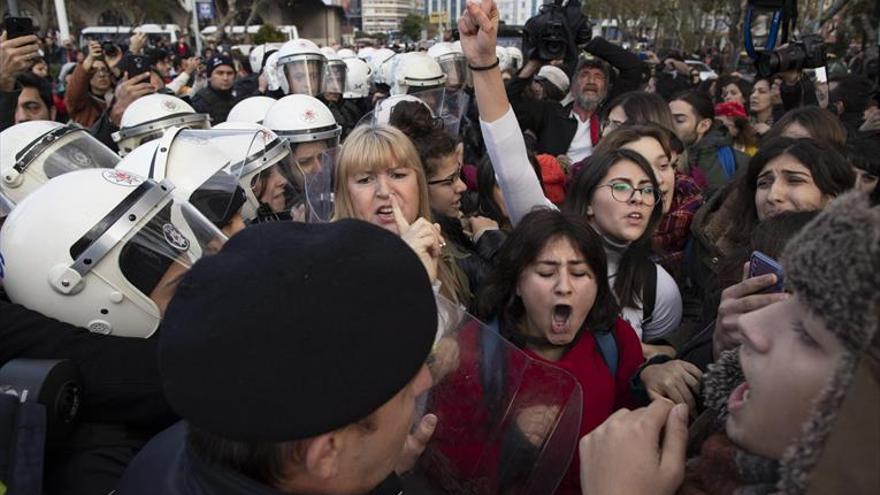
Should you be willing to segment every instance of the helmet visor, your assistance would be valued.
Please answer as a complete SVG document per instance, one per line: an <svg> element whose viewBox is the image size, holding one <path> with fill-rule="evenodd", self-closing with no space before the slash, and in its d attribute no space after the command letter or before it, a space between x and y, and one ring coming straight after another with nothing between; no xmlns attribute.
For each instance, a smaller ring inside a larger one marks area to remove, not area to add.
<svg viewBox="0 0 880 495"><path fill-rule="evenodd" d="M200 257L217 253L226 240L226 236L191 204L171 195L151 209L143 221L123 239L119 257L120 270L125 279L141 293L154 300L163 299L163 295L170 296L185 273Z"/></svg>
<svg viewBox="0 0 880 495"><path fill-rule="evenodd" d="M345 63L341 61L331 61L327 63L327 68L323 83L323 93L329 93L342 94L346 87L347 67Z"/></svg>
<svg viewBox="0 0 880 495"><path fill-rule="evenodd" d="M246 202L241 209L242 218L247 223L252 222L261 214L278 214L284 211L286 180L283 175L283 167L290 159L290 147L287 141L270 132L260 130L242 134L233 134L217 141L221 148L230 153L239 153L243 150L248 150L244 156L230 163L225 170L231 175L238 178L239 184L246 197Z"/></svg>
<svg viewBox="0 0 880 495"><path fill-rule="evenodd" d="M443 71L446 75L446 80L445 84L447 88L453 88L455 89L462 88L466 82L467 72L466 60L461 56L452 56L442 58L438 61Z"/></svg>
<svg viewBox="0 0 880 495"><path fill-rule="evenodd" d="M315 223L329 222L332 217L334 209L334 177L336 160L338 148L334 146L329 146L328 141L305 143L297 145L292 151L291 159L288 161L284 176L287 180L287 187L285 197L286 201L285 208L294 220Z"/></svg>
<svg viewBox="0 0 880 495"><path fill-rule="evenodd" d="M323 59L318 59L296 60L288 62L284 64L284 72L288 85L288 94L306 94L312 96L317 96L321 93L324 74L324 63Z"/></svg>
<svg viewBox="0 0 880 495"><path fill-rule="evenodd" d="M58 141L57 146L46 149L43 155L46 157L42 167L47 180L71 171L89 168L113 168L119 161L119 156L85 131L71 133Z"/></svg>

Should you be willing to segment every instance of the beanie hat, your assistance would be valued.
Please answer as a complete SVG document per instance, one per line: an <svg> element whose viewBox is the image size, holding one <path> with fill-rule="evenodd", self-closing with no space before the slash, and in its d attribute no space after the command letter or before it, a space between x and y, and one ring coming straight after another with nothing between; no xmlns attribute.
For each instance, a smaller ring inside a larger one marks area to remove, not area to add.
<svg viewBox="0 0 880 495"><path fill-rule="evenodd" d="M813 313L822 317L827 328L839 338L850 353L861 353L868 344L876 328L880 298L880 215L880 209L870 207L866 195L854 191L835 200L798 235L789 242L781 261L785 268L787 288L797 293L800 299Z"/></svg>
<svg viewBox="0 0 880 495"><path fill-rule="evenodd" d="M539 71L536 77L549 81L564 94L568 92L570 80L563 70L557 67L550 65L543 65Z"/></svg>
<svg viewBox="0 0 880 495"><path fill-rule="evenodd" d="M738 102L723 102L715 105L714 112L716 117L725 117L723 116L733 117L746 118L747 116L744 106Z"/></svg>
<svg viewBox="0 0 880 495"><path fill-rule="evenodd" d="M234 62L230 56L225 54L217 54L209 59L206 65L207 71L207 76L210 78L214 70L218 67L222 65L226 65L235 70Z"/></svg>
<svg viewBox="0 0 880 495"><path fill-rule="evenodd" d="M837 198L788 243L782 257L787 289L797 293L799 300L814 314L822 318L826 328L838 338L846 351L841 362L818 397L802 434L786 451L780 462L778 489L783 493L804 493L814 467L845 398L858 363L876 337L880 316L880 245L880 207L871 207L866 194L854 191ZM736 349L723 352L704 377L704 403L719 414L718 420L723 422L727 415L726 402L733 389L744 381Z"/></svg>
<svg viewBox="0 0 880 495"><path fill-rule="evenodd" d="M159 345L159 365L164 391L172 408L193 426L232 440L276 442L310 438L362 420L393 397L413 379L429 355L437 329L437 309L431 284L419 259L402 239L382 228L357 220L343 220L327 224L272 222L250 226L230 239L218 254L200 259L183 279L163 319Z"/></svg>

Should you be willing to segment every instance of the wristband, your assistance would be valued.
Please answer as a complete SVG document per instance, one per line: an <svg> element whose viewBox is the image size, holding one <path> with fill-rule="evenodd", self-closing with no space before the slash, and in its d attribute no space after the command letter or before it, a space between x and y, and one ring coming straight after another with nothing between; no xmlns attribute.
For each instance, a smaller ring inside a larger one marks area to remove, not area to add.
<svg viewBox="0 0 880 495"><path fill-rule="evenodd" d="M473 71L487 71L499 66L500 62L500 60L497 56L495 62L489 65L485 66L474 66L468 63L468 67Z"/></svg>

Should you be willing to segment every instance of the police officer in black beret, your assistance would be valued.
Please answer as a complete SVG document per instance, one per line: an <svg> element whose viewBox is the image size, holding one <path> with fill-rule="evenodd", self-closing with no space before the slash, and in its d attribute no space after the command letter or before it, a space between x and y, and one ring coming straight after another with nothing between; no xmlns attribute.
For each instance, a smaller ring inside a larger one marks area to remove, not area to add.
<svg viewBox="0 0 880 495"><path fill-rule="evenodd" d="M432 385L425 363L437 330L437 308L429 278L417 256L398 236L361 221L345 220L329 224L269 223L252 226L229 240L219 254L202 259L185 275L165 316L159 347L160 374L167 399L184 420L153 439L130 465L116 494L319 494L402 493L394 472L414 460L432 434L436 418L426 414L413 436L409 434L416 409L416 397Z"/></svg>
<svg viewBox="0 0 880 495"><path fill-rule="evenodd" d="M226 121L229 112L240 99L234 88L236 73L233 60L228 54L219 54L209 58L206 64L208 80L208 85L191 97L191 104L197 113L209 113L213 126Z"/></svg>

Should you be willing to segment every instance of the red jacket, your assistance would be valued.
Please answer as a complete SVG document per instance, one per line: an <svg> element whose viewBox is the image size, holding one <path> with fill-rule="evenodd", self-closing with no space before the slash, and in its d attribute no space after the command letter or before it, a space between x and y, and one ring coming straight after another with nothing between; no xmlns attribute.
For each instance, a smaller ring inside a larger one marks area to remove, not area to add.
<svg viewBox="0 0 880 495"><path fill-rule="evenodd" d="M562 404L572 391L573 382L558 379L559 374L551 370L560 368L571 374L581 386L583 395L583 412L575 441L594 429L619 408L636 406L629 392L629 381L643 361L640 342L633 329L619 317L614 330L618 353L617 375L612 376L590 332L583 330L572 348L558 362L550 362L529 350L517 353L507 353L502 358L493 360L478 341L480 334L472 328L462 330L457 337L459 346L459 365L454 375L448 376L432 391L433 411L438 417L438 423L426 458L433 473L447 472L447 476L435 476L447 480L446 489L458 493L491 494L502 493L513 484L524 481L504 474L514 470L518 461L527 464L535 461L524 454L528 449L510 447L527 441L519 432L517 421L523 410L539 405ZM576 453L556 493L561 494L580 494L579 459ZM525 355L551 366L536 366ZM466 486L456 484L459 480L470 480ZM494 374L495 386L491 381Z"/></svg>

